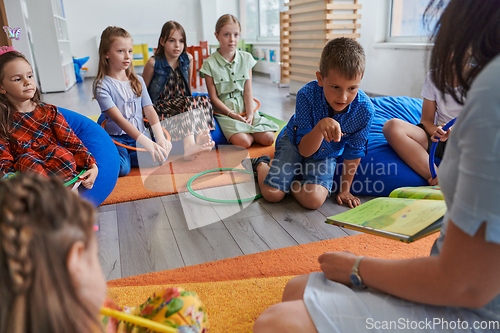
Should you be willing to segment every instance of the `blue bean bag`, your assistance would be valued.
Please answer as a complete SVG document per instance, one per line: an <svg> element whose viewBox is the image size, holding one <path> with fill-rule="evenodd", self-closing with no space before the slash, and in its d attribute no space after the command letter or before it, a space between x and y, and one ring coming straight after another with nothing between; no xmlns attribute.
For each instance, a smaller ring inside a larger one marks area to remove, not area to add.
<svg viewBox="0 0 500 333"><path fill-rule="evenodd" d="M425 186L429 183L414 171L405 163L401 159L387 142L382 132L382 128L386 121L392 118L398 118L415 125L419 123L421 115L422 100L420 99L405 97L377 97L371 99L375 107L375 113L374 118L368 139L367 155L361 159L361 160L351 186L351 193L357 195L388 196L390 192L396 188L404 186ZM340 184L341 167L343 159L339 158L333 186L331 192L337 192L339 188ZM278 139L282 136L283 131L279 134Z"/></svg>
<svg viewBox="0 0 500 333"><path fill-rule="evenodd" d="M98 175L92 189L87 189L82 186L79 187L79 192L82 197L88 200L96 207L100 205L109 195L115 187L118 178L119 166L119 158L117 150L114 144L107 133L97 124L94 121L87 117L72 111L58 107L59 110L64 117L71 128L80 139L88 150L92 153L96 161L98 168Z"/></svg>

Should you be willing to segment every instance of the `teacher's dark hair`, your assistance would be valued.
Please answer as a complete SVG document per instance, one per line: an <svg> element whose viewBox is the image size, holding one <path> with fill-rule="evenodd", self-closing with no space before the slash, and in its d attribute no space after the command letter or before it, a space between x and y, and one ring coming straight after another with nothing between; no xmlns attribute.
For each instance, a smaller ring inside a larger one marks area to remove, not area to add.
<svg viewBox="0 0 500 333"><path fill-rule="evenodd" d="M480 72L494 57L500 53L500 0L431 0L424 13L424 20L428 21L444 8L442 14L433 30L434 44L430 59L430 66L432 70L432 78L436 87L442 94L449 93L458 103L462 104L475 78ZM454 81L460 86L457 92L453 87ZM468 69L464 71L465 65L472 64Z"/></svg>

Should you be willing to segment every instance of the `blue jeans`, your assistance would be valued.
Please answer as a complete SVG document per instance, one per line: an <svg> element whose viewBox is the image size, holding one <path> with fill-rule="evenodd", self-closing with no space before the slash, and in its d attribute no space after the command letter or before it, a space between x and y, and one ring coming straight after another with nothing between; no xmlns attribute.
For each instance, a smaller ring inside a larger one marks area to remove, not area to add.
<svg viewBox="0 0 500 333"><path fill-rule="evenodd" d="M315 184L323 186L328 190L330 196L333 183L333 179L337 160L335 157L326 159L315 159L311 157L304 157L300 154L298 149L290 140L286 132L276 144L274 158L272 161L269 172L264 181L265 184L289 194L291 185L296 180L301 182L301 184Z"/></svg>
<svg viewBox="0 0 500 333"><path fill-rule="evenodd" d="M116 145L119 154L120 162L119 177L125 176L129 174L132 167L152 167L161 165L163 162L153 161L150 151L138 151L129 149ZM123 134L121 135L110 135L114 140L125 145L132 147L145 148L127 134ZM146 133L144 134L149 137Z"/></svg>

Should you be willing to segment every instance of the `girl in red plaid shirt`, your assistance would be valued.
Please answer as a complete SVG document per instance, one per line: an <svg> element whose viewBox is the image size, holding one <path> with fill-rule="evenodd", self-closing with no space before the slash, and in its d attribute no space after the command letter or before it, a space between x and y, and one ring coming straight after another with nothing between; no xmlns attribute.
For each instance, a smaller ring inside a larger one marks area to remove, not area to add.
<svg viewBox="0 0 500 333"><path fill-rule="evenodd" d="M0 175L18 171L23 172L29 171L48 176L57 176L66 181L73 179L81 169L88 170L79 177L86 188L92 188L98 172L95 159L71 129L55 106L41 103L40 94L36 86L31 66L22 54L11 50L0 55Z"/></svg>

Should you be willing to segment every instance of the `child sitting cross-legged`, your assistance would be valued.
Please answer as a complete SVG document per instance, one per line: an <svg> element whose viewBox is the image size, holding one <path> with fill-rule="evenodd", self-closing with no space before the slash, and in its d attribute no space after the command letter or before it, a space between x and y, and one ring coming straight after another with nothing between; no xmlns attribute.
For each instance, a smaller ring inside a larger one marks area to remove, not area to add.
<svg viewBox="0 0 500 333"><path fill-rule="evenodd" d="M374 107L369 98L359 87L365 68L365 56L361 45L352 39L341 37L328 42L322 51L320 63L320 70L316 72L317 80L306 84L297 94L295 114L291 118L281 138L276 145L274 158L271 165L269 156L247 159L242 162L245 168L253 170L257 177L262 194L267 201L278 202L284 198L285 194L290 193L306 208L315 209L319 208L332 191L334 173L338 157L344 157L344 162L341 183L337 198L339 204L348 204L351 208L359 205L361 201L350 193L351 184L361 158L366 155L367 140L374 112Z"/></svg>

